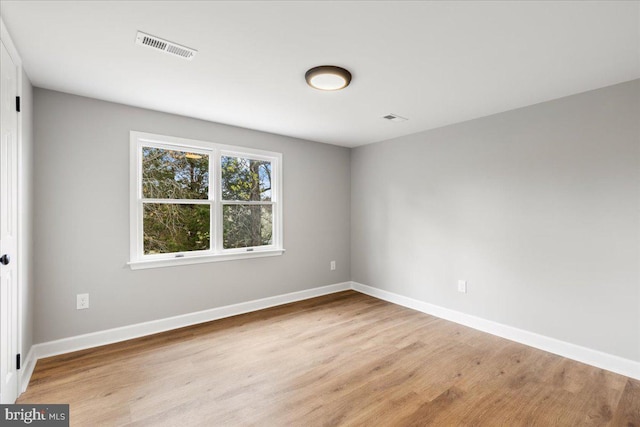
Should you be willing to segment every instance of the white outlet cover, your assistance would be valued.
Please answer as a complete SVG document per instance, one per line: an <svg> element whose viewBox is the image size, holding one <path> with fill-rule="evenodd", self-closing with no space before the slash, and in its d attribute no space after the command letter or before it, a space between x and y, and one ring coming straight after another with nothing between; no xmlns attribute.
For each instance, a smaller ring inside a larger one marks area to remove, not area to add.
<svg viewBox="0 0 640 427"><path fill-rule="evenodd" d="M467 291L467 282L464 280L459 280L458 283L458 291L462 293L466 293Z"/></svg>
<svg viewBox="0 0 640 427"><path fill-rule="evenodd" d="M79 310L84 309L88 309L89 307L89 294L77 294L77 309Z"/></svg>

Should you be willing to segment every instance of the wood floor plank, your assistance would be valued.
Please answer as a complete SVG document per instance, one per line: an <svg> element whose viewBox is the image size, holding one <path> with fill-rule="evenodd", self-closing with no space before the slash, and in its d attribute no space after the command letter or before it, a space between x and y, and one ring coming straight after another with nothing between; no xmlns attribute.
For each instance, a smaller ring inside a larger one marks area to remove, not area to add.
<svg viewBox="0 0 640 427"><path fill-rule="evenodd" d="M640 382L351 291L348 291L137 339L41 360L37 363L28 391L20 397L18 403L70 403L72 426L290 426L460 426L640 426Z"/></svg>
<svg viewBox="0 0 640 427"><path fill-rule="evenodd" d="M626 384L624 391L614 412L614 417L611 425L629 427L640 427L640 381L629 379Z"/></svg>

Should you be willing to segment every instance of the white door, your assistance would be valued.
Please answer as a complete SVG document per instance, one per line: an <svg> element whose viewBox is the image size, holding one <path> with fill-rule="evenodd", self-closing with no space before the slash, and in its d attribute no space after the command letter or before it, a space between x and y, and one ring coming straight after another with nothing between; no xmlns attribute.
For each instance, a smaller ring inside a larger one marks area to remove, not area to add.
<svg viewBox="0 0 640 427"><path fill-rule="evenodd" d="M17 250L17 184L18 149L16 100L17 92L17 68L4 45L0 43L1 47L0 68L0 100L1 104L0 119L0 306L0 404L14 403L18 394L17 362L16 357L18 350L18 286L16 262Z"/></svg>

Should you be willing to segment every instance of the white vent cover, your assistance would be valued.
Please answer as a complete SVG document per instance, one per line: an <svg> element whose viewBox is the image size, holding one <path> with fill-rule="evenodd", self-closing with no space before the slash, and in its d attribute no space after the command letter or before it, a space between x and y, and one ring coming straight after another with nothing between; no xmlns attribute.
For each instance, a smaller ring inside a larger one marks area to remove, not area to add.
<svg viewBox="0 0 640 427"><path fill-rule="evenodd" d="M148 34L138 31L136 39L136 44L164 52L191 61L197 52L196 50Z"/></svg>
<svg viewBox="0 0 640 427"><path fill-rule="evenodd" d="M391 121L398 122L407 121L408 119L397 115L392 113L381 117L383 118Z"/></svg>

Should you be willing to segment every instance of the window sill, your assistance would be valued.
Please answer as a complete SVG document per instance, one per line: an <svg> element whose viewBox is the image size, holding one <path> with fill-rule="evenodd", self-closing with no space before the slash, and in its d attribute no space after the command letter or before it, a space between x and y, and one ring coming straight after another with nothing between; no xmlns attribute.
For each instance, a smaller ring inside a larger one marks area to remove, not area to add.
<svg viewBox="0 0 640 427"><path fill-rule="evenodd" d="M224 254L184 257L159 259L136 261L132 261L127 263L129 267L133 270L155 268L168 267L184 265L226 261L245 259L267 257L282 255L286 251L283 249L272 249L268 250L247 252L240 252Z"/></svg>

